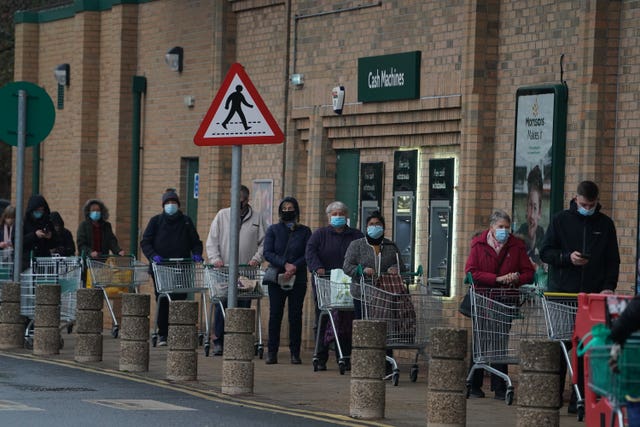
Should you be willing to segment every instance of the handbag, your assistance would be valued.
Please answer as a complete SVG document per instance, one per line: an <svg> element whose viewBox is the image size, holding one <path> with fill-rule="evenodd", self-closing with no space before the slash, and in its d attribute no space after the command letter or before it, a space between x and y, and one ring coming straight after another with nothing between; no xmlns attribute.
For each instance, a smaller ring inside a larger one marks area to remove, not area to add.
<svg viewBox="0 0 640 427"><path fill-rule="evenodd" d="M263 283L270 284L277 284L278 282L278 277L279 269L274 266L270 265L269 266L265 272L263 278Z"/></svg>
<svg viewBox="0 0 640 427"><path fill-rule="evenodd" d="M466 294L462 300L458 309L459 313L466 317L471 317L472 313L471 312L471 303L470 290L468 290Z"/></svg>

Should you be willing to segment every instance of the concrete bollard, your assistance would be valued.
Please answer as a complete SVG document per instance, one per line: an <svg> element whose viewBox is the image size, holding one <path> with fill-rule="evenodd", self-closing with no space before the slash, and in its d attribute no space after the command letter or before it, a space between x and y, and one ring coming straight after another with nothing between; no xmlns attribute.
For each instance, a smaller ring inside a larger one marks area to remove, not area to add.
<svg viewBox="0 0 640 427"><path fill-rule="evenodd" d="M60 330L60 311L61 289L60 285L54 284L37 284L35 291L34 330L33 349L33 354L38 355L53 355L58 354L62 345Z"/></svg>
<svg viewBox="0 0 640 427"><path fill-rule="evenodd" d="M386 322L382 321L362 320L355 320L353 324L353 346L351 356L350 406L350 417L361 419L376 419L385 418L386 388L384 380L385 368L385 355L387 332Z"/></svg>
<svg viewBox="0 0 640 427"><path fill-rule="evenodd" d="M559 344L553 341L537 339L520 341L520 364L521 372L519 378L517 420L517 427L532 426L560 426L559 408L561 403L559 394L560 380L559 373L560 369L561 351Z"/></svg>
<svg viewBox="0 0 640 427"><path fill-rule="evenodd" d="M430 344L431 356L429 362L427 396L427 426L436 427L464 427L466 423L466 383L467 367L465 361L467 350L467 333L466 329L444 328L432 328L431 333Z"/></svg>
<svg viewBox="0 0 640 427"><path fill-rule="evenodd" d="M25 328L23 319L20 313L20 283L8 282L3 285L2 294L2 302L0 305L0 350L20 348L24 345L24 330Z"/></svg>
<svg viewBox="0 0 640 427"><path fill-rule="evenodd" d="M119 370L133 372L147 372L149 369L149 331L150 295L146 294L126 293L122 293L122 311L120 335L120 351Z"/></svg>
<svg viewBox="0 0 640 427"><path fill-rule="evenodd" d="M102 321L103 319L103 294L101 289L95 288L82 288L77 290L76 315L76 343L74 351L74 360L77 362L97 362L102 361L103 351Z"/></svg>
<svg viewBox="0 0 640 427"><path fill-rule="evenodd" d="M255 353L254 343L255 319L255 310L248 308L234 308L226 310L225 329L225 346L222 367L222 393L230 395L249 394L253 393L254 387L254 364L253 360Z"/></svg>
<svg viewBox="0 0 640 427"><path fill-rule="evenodd" d="M192 381L197 379L197 356L198 336L197 332L198 310L198 301L171 301L169 308L169 318L168 335L167 340L169 349L167 353L167 371L166 376L168 380L187 381Z"/></svg>

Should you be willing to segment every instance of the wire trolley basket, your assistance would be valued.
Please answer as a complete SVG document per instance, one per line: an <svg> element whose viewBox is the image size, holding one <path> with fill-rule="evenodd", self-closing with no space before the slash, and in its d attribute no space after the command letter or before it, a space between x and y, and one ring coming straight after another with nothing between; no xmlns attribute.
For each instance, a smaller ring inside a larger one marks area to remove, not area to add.
<svg viewBox="0 0 640 427"><path fill-rule="evenodd" d="M388 349L412 349L416 350L415 360L410 372L410 381L416 381L418 373L417 361L419 356L426 354L426 348L430 340L430 329L442 325L442 297L433 294L429 288L423 285L421 274L410 274L399 275L383 275L374 279L361 279L362 295L363 317L368 320L378 320L385 321L387 325L387 339L386 344ZM391 356L387 356L387 360L392 366L392 373L388 376L392 381L393 385L398 385L399 371L397 363Z"/></svg>
<svg viewBox="0 0 640 427"><path fill-rule="evenodd" d="M237 295L237 299L246 301L251 300L256 300L257 329L257 334L255 346L255 353L262 360L264 351L262 336L261 311L261 299L268 294L262 284L264 272L258 267L247 265L238 265ZM205 265L204 272L204 276L205 282L209 290L210 301L208 314L209 322L207 326L207 332L204 345L205 356L209 356L210 344L210 336L209 332L212 328L214 306L218 304L224 319L225 315L225 310L224 306L228 298L229 272L229 266L218 267L211 265Z"/></svg>
<svg viewBox="0 0 640 427"><path fill-rule="evenodd" d="M13 252L13 248L7 248L0 250L0 303L2 300L2 290L4 283L9 282L13 280L13 267L14 261Z"/></svg>
<svg viewBox="0 0 640 427"><path fill-rule="evenodd" d="M171 294L200 294L202 314L206 332L200 332L199 337L200 344L204 340L204 336L209 334L206 304L206 294L210 291L204 280L204 267L202 263L197 263L189 258L183 259L164 259L160 262L152 262L152 268L154 276L155 287L158 294L155 318L155 329L152 335L152 344L154 348L158 342L158 319L161 300L166 298L170 304L172 299Z"/></svg>
<svg viewBox="0 0 640 427"><path fill-rule="evenodd" d="M107 256L96 258L87 258L86 263L89 273L91 286L102 290L104 299L112 319L112 336L117 339L119 332L119 325L112 306L109 296L109 291L112 289L137 293L139 287L148 280L149 276L148 271L150 266L138 260L133 256Z"/></svg>
<svg viewBox="0 0 640 427"><path fill-rule="evenodd" d="M470 393L473 372L477 369L483 369L503 379L507 384L505 400L508 405L513 403L514 389L509 376L490 365L494 363L503 364L519 364L519 346L521 340L532 338L547 338L547 330L544 318L541 301L537 287L525 285L518 288L479 288L475 286L470 287L472 322L473 365L467 378L467 392Z"/></svg>

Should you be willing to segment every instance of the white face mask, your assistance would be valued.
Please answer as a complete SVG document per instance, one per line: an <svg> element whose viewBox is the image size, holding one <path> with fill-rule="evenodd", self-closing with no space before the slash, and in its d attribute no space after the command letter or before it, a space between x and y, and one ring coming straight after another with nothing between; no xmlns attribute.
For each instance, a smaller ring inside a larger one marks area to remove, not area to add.
<svg viewBox="0 0 640 427"><path fill-rule="evenodd" d="M164 212L168 215L174 215L178 210L178 205L173 203L168 203L164 205Z"/></svg>

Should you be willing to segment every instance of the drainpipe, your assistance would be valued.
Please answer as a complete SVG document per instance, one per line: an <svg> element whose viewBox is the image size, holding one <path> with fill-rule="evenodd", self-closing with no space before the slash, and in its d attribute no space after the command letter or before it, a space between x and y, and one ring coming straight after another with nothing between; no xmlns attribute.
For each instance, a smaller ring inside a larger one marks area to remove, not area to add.
<svg viewBox="0 0 640 427"><path fill-rule="evenodd" d="M132 125L132 143L131 190L131 208L130 216L131 220L130 235L130 254L137 255L139 226L138 224L139 214L140 157L141 141L141 114L142 96L146 91L146 77L142 76L133 76L132 86L133 98Z"/></svg>

